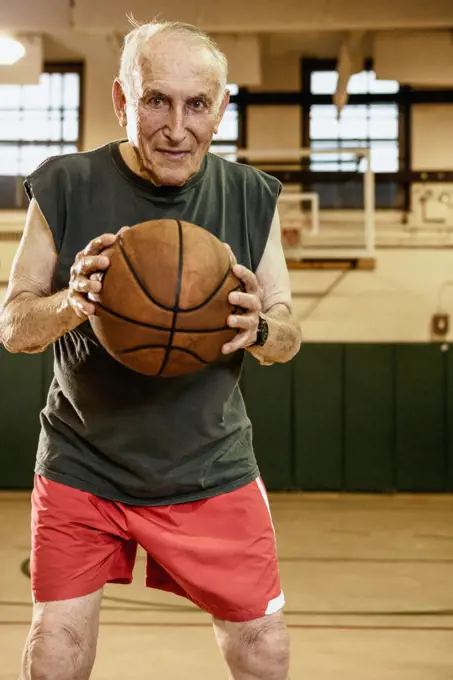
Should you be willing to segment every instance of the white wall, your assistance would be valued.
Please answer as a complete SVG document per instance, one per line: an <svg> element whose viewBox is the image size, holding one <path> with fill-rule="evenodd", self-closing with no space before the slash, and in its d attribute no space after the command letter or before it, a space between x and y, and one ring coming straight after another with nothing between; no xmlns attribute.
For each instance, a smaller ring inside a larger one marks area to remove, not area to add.
<svg viewBox="0 0 453 680"><path fill-rule="evenodd" d="M451 170L453 166L453 104L427 104L423 105L415 105L413 110L412 129L412 165L414 171L433 170Z"/></svg>
<svg viewBox="0 0 453 680"><path fill-rule="evenodd" d="M396 250L384 249L378 251L377 269L371 272L363 271L342 272L317 270L291 271L291 277L295 314L302 326L304 337L307 341L384 342L421 342L430 340L430 318L437 310L439 292L444 282L453 281L453 250ZM453 287L446 287L442 299L445 310L453 316ZM453 327L448 340L453 341ZM330 288L330 293L323 297Z"/></svg>
<svg viewBox="0 0 453 680"><path fill-rule="evenodd" d="M247 111L247 137L248 147L252 149L277 148L296 148L302 145L301 136L302 125L300 108L296 106L250 106Z"/></svg>

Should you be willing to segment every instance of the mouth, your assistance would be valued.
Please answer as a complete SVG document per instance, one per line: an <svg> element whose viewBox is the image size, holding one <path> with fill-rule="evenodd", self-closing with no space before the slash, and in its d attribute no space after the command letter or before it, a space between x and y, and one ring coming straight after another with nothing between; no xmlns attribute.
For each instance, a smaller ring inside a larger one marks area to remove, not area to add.
<svg viewBox="0 0 453 680"><path fill-rule="evenodd" d="M188 151L181 150L175 151L162 149L158 149L158 152L163 155L166 159L175 161L182 160L187 156L190 155Z"/></svg>

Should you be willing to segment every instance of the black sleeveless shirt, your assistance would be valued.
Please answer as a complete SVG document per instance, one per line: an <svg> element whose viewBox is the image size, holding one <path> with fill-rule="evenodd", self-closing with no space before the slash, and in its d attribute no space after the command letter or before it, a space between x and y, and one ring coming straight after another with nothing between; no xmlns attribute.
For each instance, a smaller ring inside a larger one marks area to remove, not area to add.
<svg viewBox="0 0 453 680"><path fill-rule="evenodd" d="M41 417L41 428L35 472L47 478L110 499L133 505L159 505L194 501L234 490L254 480L259 473L253 451L251 428L239 386L244 352L239 351L191 375L173 378L148 377L126 368L110 356L97 341L88 321L55 342L54 349L54 376ZM130 170L121 155L117 141L93 151L52 158L43 163L24 183L28 196L36 199L50 227L58 254L58 261L54 279L54 292L67 288L74 257L96 236L152 219L175 218L199 225L230 245L239 263L256 272L266 244L281 185L276 179L249 166L229 162L211 154L206 155L200 171L182 187L156 187Z"/></svg>

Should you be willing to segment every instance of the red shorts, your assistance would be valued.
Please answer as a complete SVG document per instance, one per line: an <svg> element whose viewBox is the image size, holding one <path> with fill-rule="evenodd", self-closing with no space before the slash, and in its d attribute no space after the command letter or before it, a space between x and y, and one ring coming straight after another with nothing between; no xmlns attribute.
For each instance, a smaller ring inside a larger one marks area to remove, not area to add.
<svg viewBox="0 0 453 680"><path fill-rule="evenodd" d="M99 498L91 494L36 476L32 499L32 544L31 567L32 592L36 601L44 602L77 598L100 590L107 582L131 584L138 544L147 552L146 586L174 593L187 598L204 610L217 618L233 621L248 621L276 612L284 606L284 598L281 591L274 532L266 492L261 478L240 489L205 500L190 503L148 507L131 506Z"/></svg>

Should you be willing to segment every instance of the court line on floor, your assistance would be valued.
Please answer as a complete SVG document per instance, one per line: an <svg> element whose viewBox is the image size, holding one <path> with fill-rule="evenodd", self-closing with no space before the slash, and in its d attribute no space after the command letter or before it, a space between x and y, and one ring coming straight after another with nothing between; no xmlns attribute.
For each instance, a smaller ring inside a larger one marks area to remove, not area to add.
<svg viewBox="0 0 453 680"><path fill-rule="evenodd" d="M453 564L453 558L385 558L345 557L310 557L297 556L293 557L279 557L278 560L281 563L329 563L338 564L344 563L346 564L353 563L385 564L428 564L432 565L441 564Z"/></svg>
<svg viewBox="0 0 453 680"><path fill-rule="evenodd" d="M288 629L354 631L365 631L406 632L412 631L419 632L453 632L453 626L386 626L345 624L341 625L327 624L307 624L287 623ZM130 622L106 621L100 623L101 627L148 628L211 628L213 624L199 622L195 623L183 622ZM0 621L0 627L7 626L30 626L30 621Z"/></svg>
<svg viewBox="0 0 453 680"><path fill-rule="evenodd" d="M302 617L343 617L372 618L431 617L435 618L446 617L453 618L453 609L397 610L383 610L379 611L363 610L301 610L288 608L284 610L285 617L295 616ZM204 615L205 612L190 605L167 603L160 603L129 599L104 595L101 607L101 612L128 612L143 613L170 614ZM0 600L0 608L32 608L32 601L24 602ZM122 606L105 605L105 601L121 604Z"/></svg>

